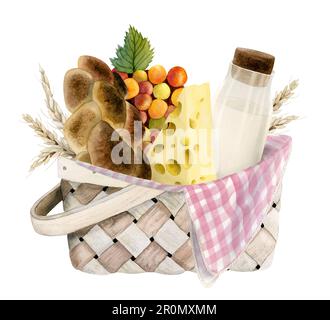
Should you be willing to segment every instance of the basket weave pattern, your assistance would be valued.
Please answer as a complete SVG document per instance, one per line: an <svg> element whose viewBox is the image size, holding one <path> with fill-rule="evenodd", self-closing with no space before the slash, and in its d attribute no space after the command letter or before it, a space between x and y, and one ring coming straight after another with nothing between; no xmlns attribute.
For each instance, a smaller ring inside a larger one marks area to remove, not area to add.
<svg viewBox="0 0 330 320"><path fill-rule="evenodd" d="M150 272L157 272L165 274L177 274L187 271L194 271L194 260L190 235L190 224L183 192L166 192L155 198L151 199L127 211L84 229L68 235L70 255L73 266L77 269L85 272L97 274L105 274L117 272L133 273ZM274 203L255 236L251 241L246 249L230 267L231 270L240 271L254 271L266 266L270 263L277 239L278 231L278 213L280 205L280 189L274 197ZM120 188L106 187L89 184L81 184L62 180L61 187L65 210L93 204L93 202L116 192Z"/></svg>

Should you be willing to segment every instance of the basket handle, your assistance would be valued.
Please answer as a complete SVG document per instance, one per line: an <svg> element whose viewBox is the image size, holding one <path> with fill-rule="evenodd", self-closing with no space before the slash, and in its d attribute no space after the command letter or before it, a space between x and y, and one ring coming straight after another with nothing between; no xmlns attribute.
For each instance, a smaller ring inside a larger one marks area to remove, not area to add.
<svg viewBox="0 0 330 320"><path fill-rule="evenodd" d="M158 196L165 191L140 186L132 185L124 188L119 191L99 200L87 205L80 207L61 213L48 216L49 212L58 204L63 200L61 189L59 184L41 197L33 206L30 211L32 224L36 232L43 235L47 235L51 236L68 234L97 223L120 213L128 210L148 200Z"/></svg>
<svg viewBox="0 0 330 320"><path fill-rule="evenodd" d="M77 161L63 157L59 157L57 165L58 165L58 175L60 179L82 183L87 183L104 186L108 186L122 188L126 187L130 184L124 181L107 176L90 170L78 164Z"/></svg>

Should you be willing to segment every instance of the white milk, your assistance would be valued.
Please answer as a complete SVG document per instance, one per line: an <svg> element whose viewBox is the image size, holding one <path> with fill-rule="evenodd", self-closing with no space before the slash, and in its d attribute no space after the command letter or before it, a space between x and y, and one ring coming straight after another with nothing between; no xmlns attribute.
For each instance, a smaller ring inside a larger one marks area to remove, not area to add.
<svg viewBox="0 0 330 320"><path fill-rule="evenodd" d="M232 64L219 94L216 104L216 111L214 117L214 149L217 177L220 178L245 169L258 163L261 159L269 128L272 114L272 106L270 94L270 87L272 76L241 68Z"/></svg>

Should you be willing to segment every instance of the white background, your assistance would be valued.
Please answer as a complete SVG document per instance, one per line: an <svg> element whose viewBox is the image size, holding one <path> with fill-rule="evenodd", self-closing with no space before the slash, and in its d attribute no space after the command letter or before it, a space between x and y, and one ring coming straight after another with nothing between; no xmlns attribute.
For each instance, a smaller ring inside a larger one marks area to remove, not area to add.
<svg viewBox="0 0 330 320"><path fill-rule="evenodd" d="M93 1L22 1L12 0L0 3L0 79L1 141L0 278L0 298L13 298L169 299L314 298L330 298L330 266L329 156L330 120L329 35L330 25L328 1L191 1ZM210 81L213 94L221 84L236 46L250 47L272 53L276 56L274 91L281 89L290 79L299 78L301 84L296 98L286 108L288 112L301 115L303 119L292 125L287 132L293 137L293 151L285 178L282 202L280 237L273 266L268 271L245 274L226 272L211 289L203 288L195 274L188 273L178 276L163 276L156 274L130 275L116 274L103 277L92 276L75 271L70 264L65 236L49 238L35 234L29 220L29 210L33 202L57 183L56 166L49 166L28 174L29 163L39 150L38 140L20 119L22 112L37 115L44 110L43 95L39 81L38 63L46 69L56 98L63 107L62 83L65 70L75 67L78 55L89 54L105 60L114 55L116 45L122 43L124 34L130 23L149 38L156 50L155 63L160 63L167 67L181 65L187 68L190 84Z"/></svg>

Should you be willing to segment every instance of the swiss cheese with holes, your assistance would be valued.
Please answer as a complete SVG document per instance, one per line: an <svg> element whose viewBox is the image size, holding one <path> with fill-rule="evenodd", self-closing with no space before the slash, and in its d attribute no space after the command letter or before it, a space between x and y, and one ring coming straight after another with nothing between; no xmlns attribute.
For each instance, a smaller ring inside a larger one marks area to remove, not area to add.
<svg viewBox="0 0 330 320"><path fill-rule="evenodd" d="M215 171L213 162L212 145L212 124L210 94L210 89L208 84L186 86L179 97L179 106L166 118L165 127L160 132L154 142L147 155L152 169L152 180L166 184L179 184L186 185L200 183L210 181L215 179Z"/></svg>

